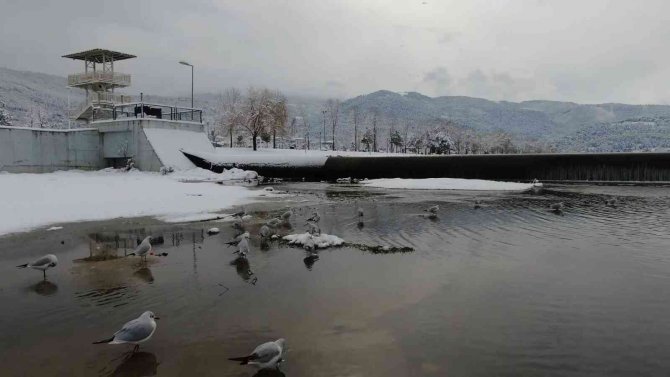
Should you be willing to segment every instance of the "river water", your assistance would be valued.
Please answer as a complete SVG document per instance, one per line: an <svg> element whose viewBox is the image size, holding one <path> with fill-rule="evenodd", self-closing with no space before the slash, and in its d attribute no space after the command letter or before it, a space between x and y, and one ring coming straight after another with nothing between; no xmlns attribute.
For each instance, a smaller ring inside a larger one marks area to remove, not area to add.
<svg viewBox="0 0 670 377"><path fill-rule="evenodd" d="M236 234L229 223L197 223L170 225L147 220L125 220L71 225L60 231L37 232L0 238L0 363L3 376L152 376L253 376L257 371L226 360L246 353L262 342L285 337L288 349L280 372L258 374L296 376L594 376L665 375L670 368L670 237L668 230L670 191L665 187L548 186L542 193L482 193L364 189L355 186L300 183L275 187L292 193L288 197L253 207L254 220L247 225L253 236L247 263L231 264L235 257L224 242ZM352 246L321 250L317 261L310 261L303 250L274 242L263 246L256 235L263 221L288 209L293 208L292 229L280 228L281 233L304 231L305 220L316 209L321 215L321 230L356 244L414 248L414 252L374 254ZM130 346L92 345L147 309L161 316L156 333L136 354L129 354ZM150 234L164 239L154 250L167 256L152 256L145 267L136 257L123 258L138 239ZM47 252L57 254L61 263L42 280L41 272L14 268ZM438 203L441 208L437 219L426 219L423 209ZM549 204L566 203L561 215L548 210ZM221 234L209 236L204 231L213 226L221 227ZM359 206L366 212L361 224L355 211ZM606 199L617 197L616 207L605 206ZM99 256L123 257L106 260L87 260ZM481 209L472 208L475 198L483 201Z"/></svg>

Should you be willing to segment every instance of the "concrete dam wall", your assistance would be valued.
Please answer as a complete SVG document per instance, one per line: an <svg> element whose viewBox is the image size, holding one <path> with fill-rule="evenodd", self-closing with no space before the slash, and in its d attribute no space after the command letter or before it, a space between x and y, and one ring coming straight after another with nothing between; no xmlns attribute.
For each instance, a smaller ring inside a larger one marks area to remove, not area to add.
<svg viewBox="0 0 670 377"><path fill-rule="evenodd" d="M239 168L256 170L259 174L270 177L278 177L290 179L329 180L346 177L363 178L436 178L443 177L519 181L528 181L536 178L545 181L575 181L670 182L670 153L609 153L585 154L546 154L500 155L397 156L371 157L329 157L322 167L293 167L234 164ZM217 171L232 167L232 164L216 165L199 156L185 153L197 166Z"/></svg>
<svg viewBox="0 0 670 377"><path fill-rule="evenodd" d="M89 170L104 166L102 154L99 147L101 135L94 129L62 130L51 130L11 127L0 127L0 171L6 171L18 173L37 173L50 172L58 170L77 169Z"/></svg>
<svg viewBox="0 0 670 377"><path fill-rule="evenodd" d="M159 171L162 166L170 166L177 170L191 169L196 166L180 152L180 148L189 148L205 152L213 152L214 148L207 138L201 123L174 121L149 118L136 119L131 118L122 120L91 122L91 128L83 129L60 130L14 127L0 127L0 170L15 173L43 173L69 169L96 170L108 167L121 167L125 165L128 158L133 158L136 168L146 171Z"/></svg>

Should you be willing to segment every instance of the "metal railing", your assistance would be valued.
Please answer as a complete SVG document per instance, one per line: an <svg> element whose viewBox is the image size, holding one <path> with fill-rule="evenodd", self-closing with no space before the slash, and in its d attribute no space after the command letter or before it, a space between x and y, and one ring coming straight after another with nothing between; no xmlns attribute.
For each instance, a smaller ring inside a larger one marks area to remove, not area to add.
<svg viewBox="0 0 670 377"><path fill-rule="evenodd" d="M125 74L113 72L90 72L86 73L81 73L68 75L68 86L78 86L97 83L103 83L112 84L118 86L131 86L131 77L129 74Z"/></svg>
<svg viewBox="0 0 670 377"><path fill-rule="evenodd" d="M115 104L119 104L128 103L133 101L133 97L128 95L118 94L103 92L94 92L89 94L89 96L86 101L82 103L78 106L70 110L70 117L77 117L83 112L90 106L95 106L112 108Z"/></svg>
<svg viewBox="0 0 670 377"><path fill-rule="evenodd" d="M174 106L139 102L131 103L118 104L113 106L112 119L133 118L150 118L180 121L185 121L202 123L202 110L200 109Z"/></svg>

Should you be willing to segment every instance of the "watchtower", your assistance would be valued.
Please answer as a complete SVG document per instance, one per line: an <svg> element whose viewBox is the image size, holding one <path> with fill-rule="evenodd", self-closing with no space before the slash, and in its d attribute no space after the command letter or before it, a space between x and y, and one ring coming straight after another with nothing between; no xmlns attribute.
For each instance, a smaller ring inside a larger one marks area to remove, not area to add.
<svg viewBox="0 0 670 377"><path fill-rule="evenodd" d="M102 49L94 49L62 56L66 58L84 61L84 72L68 75L68 86L86 90L86 101L70 113L72 119L90 122L96 120L112 118L114 105L131 102L131 97L113 94L115 89L130 86L131 78L129 74L114 72L114 63L123 60L135 58L136 56L125 53Z"/></svg>

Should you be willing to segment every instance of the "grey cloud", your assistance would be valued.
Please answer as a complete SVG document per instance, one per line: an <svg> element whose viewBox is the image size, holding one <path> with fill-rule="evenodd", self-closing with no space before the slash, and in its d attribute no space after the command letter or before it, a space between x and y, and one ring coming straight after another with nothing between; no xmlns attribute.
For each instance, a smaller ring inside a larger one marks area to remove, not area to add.
<svg viewBox="0 0 670 377"><path fill-rule="evenodd" d="M133 75L132 92L184 95L190 88L190 77L176 61L188 58L196 67L196 91L217 92L228 86L266 86L294 93L326 95L331 91L347 97L382 89L401 91L418 90L430 95L474 95L492 99L518 100L539 98L583 102L670 102L670 92L657 83L670 82L670 71L663 63L670 59L670 52L667 48L670 25L666 20L670 3L660 0L646 0L643 6L633 1L581 0L550 1L516 0L429 1L424 5L417 1L329 0L318 1L306 0L192 0L103 1L99 0L0 0L0 22L3 26L3 36L0 40L0 66L62 75L82 69L77 63L60 58L62 54L95 47L117 49L138 55L138 59L120 63L118 69Z"/></svg>
<svg viewBox="0 0 670 377"><path fill-rule="evenodd" d="M426 73L423 78L423 82L428 84L433 85L437 95L446 95L452 81L446 68L444 67L438 67Z"/></svg>

